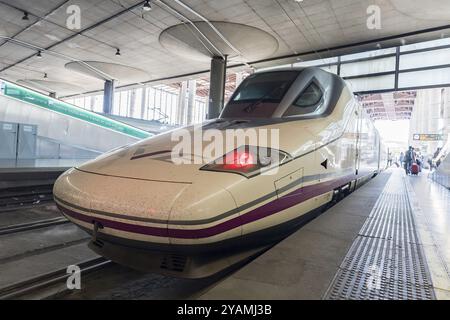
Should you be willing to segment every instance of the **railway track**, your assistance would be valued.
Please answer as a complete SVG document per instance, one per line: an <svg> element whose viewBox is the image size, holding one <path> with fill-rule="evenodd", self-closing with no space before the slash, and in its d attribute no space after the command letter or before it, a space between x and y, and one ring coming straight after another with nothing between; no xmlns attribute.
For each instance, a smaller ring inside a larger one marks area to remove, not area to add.
<svg viewBox="0 0 450 320"><path fill-rule="evenodd" d="M55 218L42 220L19 224L12 225L4 227L0 227L0 235L10 234L13 233L31 230L53 226L67 223L70 221L63 217L57 217Z"/></svg>
<svg viewBox="0 0 450 320"><path fill-rule="evenodd" d="M0 299L44 299L66 288L65 281L69 275L66 271L67 265L79 265L82 273L86 274L99 268L105 264L106 260L90 252L86 245L89 238L80 229L70 225L70 221L61 215L52 202L52 185L37 187L17 188L0 191L0 253Z"/></svg>
<svg viewBox="0 0 450 320"><path fill-rule="evenodd" d="M17 280L0 289L0 299L121 299L189 299L194 298L225 277L240 266L234 266L212 277L198 280L181 279L136 271L116 264L102 257L95 258L74 264L79 265L82 278L82 290L71 290L67 288L67 279L71 274L67 273L67 266L57 270L50 271L44 270L37 276L33 276L25 280ZM0 227L0 235L13 234L26 231L64 224L69 222L65 217L51 217L51 218L21 223ZM27 197L34 197L46 192L52 192L48 185L47 188L23 190L15 194L9 189L9 193L0 193L0 200L8 199L8 196L18 198L22 196ZM71 245L66 242L30 252L33 255L44 255ZM13 256L14 260L21 261L23 257L28 257L30 253L26 253L18 256ZM21 203L18 212L22 211L23 202L15 201ZM77 245L82 239L73 242ZM36 210L45 210L42 206ZM13 215L10 211L4 214ZM6 258L4 262L10 261Z"/></svg>
<svg viewBox="0 0 450 320"><path fill-rule="evenodd" d="M66 283L68 278L71 274L67 272L67 268L61 268L61 269L49 272L8 286L0 289L0 300L15 299L48 299L69 290ZM100 257L82 262L78 264L82 276L98 270L112 264L111 261L101 257Z"/></svg>
<svg viewBox="0 0 450 320"><path fill-rule="evenodd" d="M0 191L0 212L4 211L15 210L19 208L32 206L42 204L48 203L53 201L53 194L52 192L53 188L53 184L46 184L46 185L18 187L4 189Z"/></svg>
<svg viewBox="0 0 450 320"><path fill-rule="evenodd" d="M193 281L184 279L180 279L148 273L144 273L121 266L115 264L109 260L98 256L93 259L84 261L80 263L74 262L80 268L82 283L82 290L71 290L67 288L67 279L71 274L67 272L67 264L62 264L63 268L57 270L43 269L38 276L33 275L22 281L19 276L9 284L0 289L0 299L135 299L158 299L163 298L174 299L194 298L209 287L226 276L230 271L239 267L235 266L210 278ZM27 212L23 210L26 204L36 208L27 211L46 211L46 207L34 207L38 204L52 200L52 186L47 186L10 189L0 193L0 211L5 208L18 209L17 214ZM38 221L20 220L10 225L0 226L0 235L13 235L17 233L69 223L65 217L51 216L40 216ZM33 256L53 254L53 250L59 250L68 246L80 244L84 239L53 245L11 257L18 262ZM3 214L13 216L16 214L10 210ZM12 259L4 259L5 264Z"/></svg>

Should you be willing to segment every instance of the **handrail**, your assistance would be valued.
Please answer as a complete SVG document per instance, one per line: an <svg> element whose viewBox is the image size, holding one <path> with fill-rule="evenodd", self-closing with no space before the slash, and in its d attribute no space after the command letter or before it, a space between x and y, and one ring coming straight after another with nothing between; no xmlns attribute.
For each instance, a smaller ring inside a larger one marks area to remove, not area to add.
<svg viewBox="0 0 450 320"><path fill-rule="evenodd" d="M94 125L102 127L106 129L127 135L139 139L150 137L152 134L138 128L117 120L115 120L88 110L79 107L61 100L47 96L39 92L5 80L0 78L1 92L4 96L37 106L55 112L84 121L89 122Z"/></svg>

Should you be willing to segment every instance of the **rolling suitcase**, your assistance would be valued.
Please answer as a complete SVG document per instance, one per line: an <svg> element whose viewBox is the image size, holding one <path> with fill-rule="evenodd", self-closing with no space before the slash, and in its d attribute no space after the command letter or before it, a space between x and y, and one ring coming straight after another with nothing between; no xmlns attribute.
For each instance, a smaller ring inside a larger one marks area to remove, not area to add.
<svg viewBox="0 0 450 320"><path fill-rule="evenodd" d="M417 163L414 162L411 166L411 174L416 175L418 175L419 171L419 167Z"/></svg>

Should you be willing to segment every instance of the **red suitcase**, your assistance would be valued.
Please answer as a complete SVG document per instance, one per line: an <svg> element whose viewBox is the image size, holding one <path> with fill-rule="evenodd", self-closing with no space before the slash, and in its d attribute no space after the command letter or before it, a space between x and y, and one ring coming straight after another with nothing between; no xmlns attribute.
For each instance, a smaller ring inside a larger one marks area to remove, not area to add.
<svg viewBox="0 0 450 320"><path fill-rule="evenodd" d="M419 167L417 163L413 163L411 166L411 174L416 175L418 175L419 171Z"/></svg>

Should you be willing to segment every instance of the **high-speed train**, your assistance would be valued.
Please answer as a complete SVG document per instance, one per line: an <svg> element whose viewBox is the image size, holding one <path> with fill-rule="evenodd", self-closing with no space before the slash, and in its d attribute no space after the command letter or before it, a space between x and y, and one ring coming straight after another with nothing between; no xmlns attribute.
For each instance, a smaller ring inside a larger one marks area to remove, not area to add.
<svg viewBox="0 0 450 320"><path fill-rule="evenodd" d="M152 137L107 153L87 163L69 170L59 177L54 186L54 198L62 213L74 223L93 236L89 247L99 254L121 264L136 268L182 277L195 278L208 276L255 253L285 237L309 220L341 194L350 192L385 168L387 163L387 155L376 129L345 82L338 76L313 67L303 68L279 69L251 74L241 83L217 119L175 130ZM188 152L187 158L203 160L179 163L173 161L173 150L181 141L172 138L182 131L194 137L200 130L203 135L212 132L225 135L231 130L242 134L248 132L277 132L277 142L261 139L255 144L226 145L221 153L205 157L204 150Z"/></svg>

